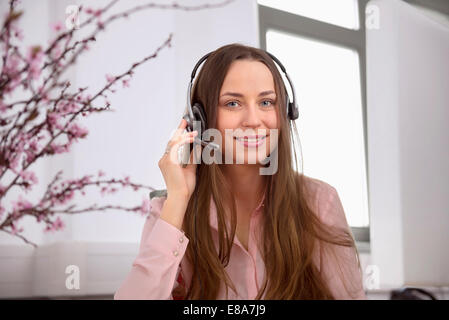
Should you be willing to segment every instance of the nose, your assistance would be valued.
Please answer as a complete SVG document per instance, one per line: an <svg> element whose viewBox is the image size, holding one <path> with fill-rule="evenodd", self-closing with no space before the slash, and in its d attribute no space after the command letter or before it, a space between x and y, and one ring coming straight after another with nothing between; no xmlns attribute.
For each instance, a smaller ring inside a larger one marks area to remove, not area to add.
<svg viewBox="0 0 449 320"><path fill-rule="evenodd" d="M260 111L257 106L256 103L250 103L244 113L244 117L242 122L242 126L245 127L251 127L251 128L260 126L261 122L260 116L259 113Z"/></svg>

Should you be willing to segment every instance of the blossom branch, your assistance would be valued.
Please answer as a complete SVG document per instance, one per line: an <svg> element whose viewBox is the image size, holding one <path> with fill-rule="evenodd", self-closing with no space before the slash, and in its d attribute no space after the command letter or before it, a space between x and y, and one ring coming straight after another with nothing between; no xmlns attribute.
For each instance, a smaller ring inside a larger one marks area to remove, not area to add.
<svg viewBox="0 0 449 320"><path fill-rule="evenodd" d="M17 200L12 202L12 208L5 208L6 195L15 187L28 193L38 182L37 176L29 167L46 157L69 152L72 144L87 137L88 130L80 126L78 121L83 117L96 113L111 111L107 93L115 93L115 86L121 83L124 88L129 86L129 82L137 68L149 60L155 59L163 49L171 47L172 34L152 53L134 63L125 71L117 75L105 75L105 85L95 93L87 93L87 87L81 87L72 92L70 81L61 78L65 71L76 63L79 56L89 49L89 45L96 43L98 33L105 31L109 24L122 18L128 18L137 12L149 9L168 9L189 11L218 8L226 5L236 0L227 0L217 4L206 4L194 6L182 6L176 3L168 4L146 3L118 13L105 17L106 13L116 4L116 0L99 9L79 7L79 11L88 15L86 20L77 28L63 31L60 24L54 25L54 30L58 32L46 47L39 45L30 46L24 54L19 42L23 40L23 32L17 25L24 11L17 10L17 0L9 0L9 8L0 31L0 45L2 66L0 72L0 230L21 238L24 242L35 245L19 233L24 231L16 223L25 216L31 216L46 225L46 231L54 231L62 229L64 225L60 217L54 218L54 214L75 214L102 211L113 209L131 212L149 213L149 199L145 195L141 205L128 207L117 205L94 205L81 208L72 203L76 194L84 196L89 188L98 188L102 195L116 192L119 187L129 187L136 191L143 189L155 190L151 187L131 182L129 177L122 179L99 179L105 174L100 171L98 178L88 175L78 179L71 179L60 182L62 171L58 172L49 184L39 201L32 203L23 197L22 192ZM93 32L80 39L75 39L86 26L94 26ZM19 90L28 96L15 101L5 101ZM103 105L97 102L102 98L105 100Z"/></svg>

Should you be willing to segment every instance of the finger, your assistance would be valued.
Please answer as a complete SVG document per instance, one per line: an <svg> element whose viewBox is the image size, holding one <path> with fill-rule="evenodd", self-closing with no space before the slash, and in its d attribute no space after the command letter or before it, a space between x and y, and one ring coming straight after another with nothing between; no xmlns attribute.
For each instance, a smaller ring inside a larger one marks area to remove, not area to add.
<svg viewBox="0 0 449 320"><path fill-rule="evenodd" d="M182 117L181 121L178 126L173 132L168 142L168 145L172 145L178 141L180 136L181 136L187 125L187 121L183 118Z"/></svg>
<svg viewBox="0 0 449 320"><path fill-rule="evenodd" d="M195 137L198 133L196 130L191 132L186 132L182 134L177 135L171 139L169 140L168 145L171 147L177 143L178 143L184 139L186 137Z"/></svg>
<svg viewBox="0 0 449 320"><path fill-rule="evenodd" d="M180 123L178 127L178 129L182 129L186 127L187 125L187 121L183 118L182 118Z"/></svg>
<svg viewBox="0 0 449 320"><path fill-rule="evenodd" d="M190 153L189 163L188 163L187 167L191 168L192 167L196 167L197 163L201 157L201 145L197 144L194 144L194 147Z"/></svg>
<svg viewBox="0 0 449 320"><path fill-rule="evenodd" d="M187 121L183 118L182 118L180 123L176 131L177 134L180 135L182 134L187 126Z"/></svg>
<svg viewBox="0 0 449 320"><path fill-rule="evenodd" d="M172 163L174 163L179 164L178 153L178 151L179 147L187 143L193 143L195 136L193 135L184 135L186 136L182 136L178 142L173 143L173 144L171 147L169 154L169 158Z"/></svg>

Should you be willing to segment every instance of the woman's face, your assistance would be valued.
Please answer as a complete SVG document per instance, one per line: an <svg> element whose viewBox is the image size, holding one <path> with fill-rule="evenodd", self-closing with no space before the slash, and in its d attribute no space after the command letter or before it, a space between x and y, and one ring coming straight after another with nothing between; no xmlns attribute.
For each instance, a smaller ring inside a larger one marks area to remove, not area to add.
<svg viewBox="0 0 449 320"><path fill-rule="evenodd" d="M277 137L271 129L278 129L277 102L273 77L267 66L260 61L236 60L231 64L220 91L217 118L217 128L220 132L223 140L220 145L224 163L230 163L231 158L233 164L258 164L271 153L277 144ZM247 136L254 136L245 138Z"/></svg>

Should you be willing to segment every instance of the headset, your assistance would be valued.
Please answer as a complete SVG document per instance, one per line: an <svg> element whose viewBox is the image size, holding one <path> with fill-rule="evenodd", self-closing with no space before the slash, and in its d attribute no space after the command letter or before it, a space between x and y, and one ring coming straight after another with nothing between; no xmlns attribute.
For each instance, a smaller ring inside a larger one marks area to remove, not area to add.
<svg viewBox="0 0 449 320"><path fill-rule="evenodd" d="M200 66L214 51L212 51L203 56L196 64L191 74L191 77L187 92L187 109L183 117L187 123L186 130L191 133L194 129L194 123L196 122L200 124L200 131L198 136L194 140L194 144L198 143L207 148L219 149L219 145L215 143L208 141L200 136L208 129L206 118L206 114L203 107L199 102L195 102L192 107L191 101L192 99L192 88L196 73L197 70ZM283 65L274 55L264 50L262 50L266 53L276 62L288 80L292 94L292 100L291 102L284 82L284 88L286 96L286 102L288 119L292 120L292 121L297 119L299 115L298 108L296 102L296 96L294 86ZM197 271L197 241L199 240L196 236L196 224L198 189L196 185L195 190L194 207L195 211L194 222L194 228L193 232L195 236L193 243L195 247L194 270ZM190 154L190 148L185 149L181 167L186 167ZM198 182L199 176L199 171L197 166L196 175L196 182ZM198 273L200 285L200 291L202 292L201 275Z"/></svg>

